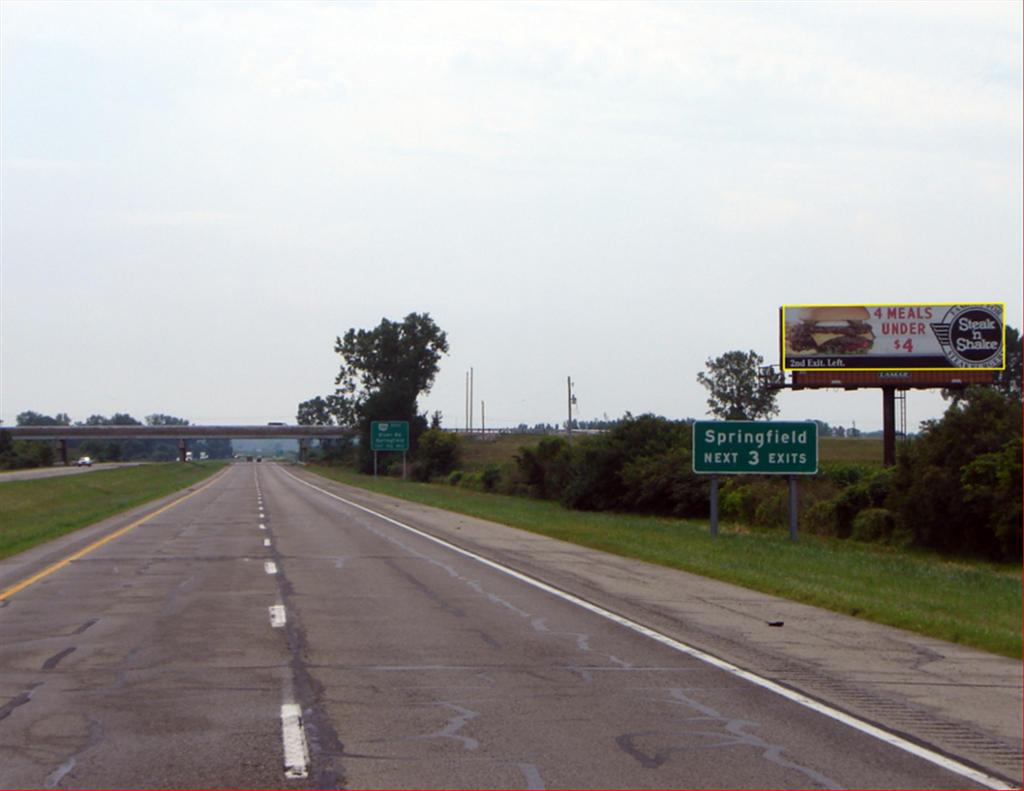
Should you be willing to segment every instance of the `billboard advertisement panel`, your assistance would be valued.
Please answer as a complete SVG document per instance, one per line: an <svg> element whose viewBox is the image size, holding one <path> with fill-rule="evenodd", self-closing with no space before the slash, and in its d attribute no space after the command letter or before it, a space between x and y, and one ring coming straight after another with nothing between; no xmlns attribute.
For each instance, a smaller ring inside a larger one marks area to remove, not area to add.
<svg viewBox="0 0 1024 791"><path fill-rule="evenodd" d="M787 305L782 307L781 333L782 364L783 370L871 370L878 371L970 369L1002 371L1005 367L1005 306L1001 303L934 303L930 304L873 304Z"/></svg>

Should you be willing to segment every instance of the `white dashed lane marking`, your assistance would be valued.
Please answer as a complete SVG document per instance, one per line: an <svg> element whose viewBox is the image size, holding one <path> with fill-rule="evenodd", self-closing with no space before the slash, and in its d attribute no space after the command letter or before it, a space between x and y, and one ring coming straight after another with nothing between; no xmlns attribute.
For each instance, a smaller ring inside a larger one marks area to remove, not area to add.
<svg viewBox="0 0 1024 791"><path fill-rule="evenodd" d="M281 706L282 736L284 752L284 766L286 779L302 779L307 777L308 773L309 758L308 747L303 727L301 707L297 704L287 703Z"/></svg>
<svg viewBox="0 0 1024 791"><path fill-rule="evenodd" d="M280 628L284 627L287 621L285 607L282 605L274 605L269 607L270 623L273 628Z"/></svg>

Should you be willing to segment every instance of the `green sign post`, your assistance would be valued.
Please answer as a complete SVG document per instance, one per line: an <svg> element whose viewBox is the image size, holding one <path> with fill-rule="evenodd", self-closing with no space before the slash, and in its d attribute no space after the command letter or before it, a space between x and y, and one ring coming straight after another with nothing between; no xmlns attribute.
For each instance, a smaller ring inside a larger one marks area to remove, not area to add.
<svg viewBox="0 0 1024 791"><path fill-rule="evenodd" d="M797 533L797 475L816 475L818 468L818 426L815 422L696 421L693 426L692 464L694 473L711 475L711 505L710 524L712 536L718 533L718 475L725 474L789 475L789 499L790 537L795 540Z"/></svg>
<svg viewBox="0 0 1024 791"><path fill-rule="evenodd" d="M403 480L406 476L406 455L410 445L409 423L405 421L371 421L371 449L374 454L374 475L377 476L377 452L401 452L403 456Z"/></svg>

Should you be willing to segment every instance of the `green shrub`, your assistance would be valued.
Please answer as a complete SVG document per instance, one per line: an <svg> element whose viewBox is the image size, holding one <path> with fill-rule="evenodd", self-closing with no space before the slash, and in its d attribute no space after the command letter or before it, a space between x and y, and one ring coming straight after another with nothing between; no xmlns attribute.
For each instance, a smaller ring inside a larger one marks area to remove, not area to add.
<svg viewBox="0 0 1024 791"><path fill-rule="evenodd" d="M880 541L888 539L893 533L895 526L895 520L893 514L886 508L870 507L862 510L857 514L852 523L851 538L860 541Z"/></svg>
<svg viewBox="0 0 1024 791"><path fill-rule="evenodd" d="M638 457L624 464L619 476L625 489L620 507L631 512L661 514L685 518L690 517L707 517L710 508L709 479L692 473L691 448L678 445L660 454Z"/></svg>
<svg viewBox="0 0 1024 791"><path fill-rule="evenodd" d="M788 491L778 491L770 494L762 499L755 510L754 523L764 527L781 527L788 524Z"/></svg>
<svg viewBox="0 0 1024 791"><path fill-rule="evenodd" d="M558 499L561 495L569 476L570 458L570 451L567 441L558 437L544 437L535 448L521 448L515 459L519 475L530 495L544 499Z"/></svg>
<svg viewBox="0 0 1024 791"><path fill-rule="evenodd" d="M839 487L844 488L854 485L877 470L876 466L850 462L823 462L820 467L819 475Z"/></svg>
<svg viewBox="0 0 1024 791"><path fill-rule="evenodd" d="M447 481L448 485L457 486L461 483L464 473L459 470L454 470L448 476Z"/></svg>
<svg viewBox="0 0 1024 791"><path fill-rule="evenodd" d="M494 492L497 488L498 484L501 479L501 471L498 465L493 463L487 465L480 474L480 480L483 491L488 492Z"/></svg>
<svg viewBox="0 0 1024 791"><path fill-rule="evenodd" d="M477 491L483 491L482 474L478 471L464 473L459 483L460 487Z"/></svg>
<svg viewBox="0 0 1024 791"><path fill-rule="evenodd" d="M456 435L439 429L432 429L424 432L418 439L415 455L417 471L413 478L425 481L437 477L446 476L457 466L459 459L459 443Z"/></svg>
<svg viewBox="0 0 1024 791"><path fill-rule="evenodd" d="M834 536L837 532L837 527L835 501L828 499L823 499L815 502L802 512L801 526L809 532L818 535Z"/></svg>
<svg viewBox="0 0 1024 791"><path fill-rule="evenodd" d="M737 476L727 478L720 488L720 511L723 517L750 525L760 524L764 525L771 522L770 511L774 506L764 504L779 496L785 497L786 485L784 480L766 476ZM757 517L760 510L761 518Z"/></svg>
<svg viewBox="0 0 1024 791"><path fill-rule="evenodd" d="M741 486L736 488L729 488L721 487L719 491L719 509L722 517L730 520L752 524L758 504L754 493L749 487Z"/></svg>
<svg viewBox="0 0 1024 791"><path fill-rule="evenodd" d="M409 467L408 473L410 478L415 481L422 482L428 482L431 478L428 467L424 464L418 461L412 463Z"/></svg>
<svg viewBox="0 0 1024 791"><path fill-rule="evenodd" d="M941 420L926 423L918 437L907 445L899 456L888 506L899 515L901 524L913 535L915 544L943 552L986 556L996 559L1019 559L1022 547L1020 442L1022 413L1019 392L1006 395L995 390L978 387L969 389L949 407Z"/></svg>
<svg viewBox="0 0 1024 791"><path fill-rule="evenodd" d="M0 431L0 469L17 469L41 467L47 467L53 464L55 455L53 447L50 443L39 441L12 441L9 433L5 431Z"/></svg>

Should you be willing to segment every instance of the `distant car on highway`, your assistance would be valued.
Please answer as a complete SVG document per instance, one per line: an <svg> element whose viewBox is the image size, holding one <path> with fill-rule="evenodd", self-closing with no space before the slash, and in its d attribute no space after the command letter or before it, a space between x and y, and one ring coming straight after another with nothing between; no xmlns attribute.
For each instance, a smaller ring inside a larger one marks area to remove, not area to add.
<svg viewBox="0 0 1024 791"><path fill-rule="evenodd" d="M92 461L89 456L81 456L76 462L76 466L84 466L91 467Z"/></svg>

